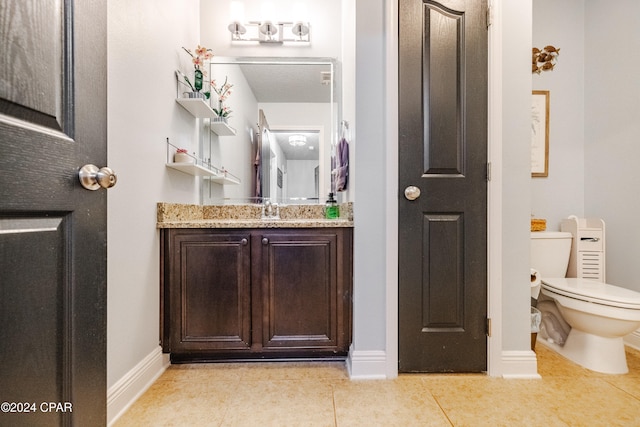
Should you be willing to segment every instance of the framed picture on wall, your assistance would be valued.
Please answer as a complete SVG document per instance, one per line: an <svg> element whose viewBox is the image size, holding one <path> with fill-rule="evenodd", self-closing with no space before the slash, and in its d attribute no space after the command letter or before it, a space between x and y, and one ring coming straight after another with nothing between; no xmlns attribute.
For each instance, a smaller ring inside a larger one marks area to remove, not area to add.
<svg viewBox="0 0 640 427"><path fill-rule="evenodd" d="M532 133L531 138L531 173L532 177L548 177L549 139L549 91L539 91L537 90L532 92L532 120L531 129Z"/></svg>

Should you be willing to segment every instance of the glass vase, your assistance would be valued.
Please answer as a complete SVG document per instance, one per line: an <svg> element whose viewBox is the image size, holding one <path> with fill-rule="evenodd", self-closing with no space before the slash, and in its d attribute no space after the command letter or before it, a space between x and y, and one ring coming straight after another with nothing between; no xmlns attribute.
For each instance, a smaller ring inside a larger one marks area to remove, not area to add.
<svg viewBox="0 0 640 427"><path fill-rule="evenodd" d="M197 93L198 92L203 88L203 73L200 69L196 69L194 72L194 87Z"/></svg>

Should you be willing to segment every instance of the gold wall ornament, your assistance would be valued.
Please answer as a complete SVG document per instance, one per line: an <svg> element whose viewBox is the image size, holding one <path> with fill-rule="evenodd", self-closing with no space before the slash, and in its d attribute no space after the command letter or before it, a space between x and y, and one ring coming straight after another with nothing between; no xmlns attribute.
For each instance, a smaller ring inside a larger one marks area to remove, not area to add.
<svg viewBox="0 0 640 427"><path fill-rule="evenodd" d="M549 71L553 70L556 64L556 60L559 55L560 48L557 48L551 45L548 45L541 49L534 47L532 50L532 73L536 73L539 74L543 71Z"/></svg>

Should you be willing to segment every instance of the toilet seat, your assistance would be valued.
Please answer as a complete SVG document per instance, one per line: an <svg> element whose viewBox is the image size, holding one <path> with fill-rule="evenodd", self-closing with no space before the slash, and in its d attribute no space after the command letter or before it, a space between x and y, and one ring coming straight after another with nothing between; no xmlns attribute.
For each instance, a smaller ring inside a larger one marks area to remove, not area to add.
<svg viewBox="0 0 640 427"><path fill-rule="evenodd" d="M578 278L542 278L542 285L543 288L560 295L579 300L607 306L636 310L640 310L640 292L635 291L617 286L588 279Z"/></svg>

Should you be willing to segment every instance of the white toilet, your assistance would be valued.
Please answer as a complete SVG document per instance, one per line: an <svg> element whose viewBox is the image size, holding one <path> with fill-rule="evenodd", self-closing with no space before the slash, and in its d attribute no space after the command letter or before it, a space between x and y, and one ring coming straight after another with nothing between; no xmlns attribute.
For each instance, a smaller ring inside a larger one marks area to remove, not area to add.
<svg viewBox="0 0 640 427"><path fill-rule="evenodd" d="M565 277L570 255L572 234L567 232L531 232L531 267L536 269L540 274L542 285L537 307L542 313L543 327L539 336L539 340L567 358L589 369L599 372L613 374L623 374L628 372L624 348L623 337L640 327L640 293L627 289L588 279Z"/></svg>

